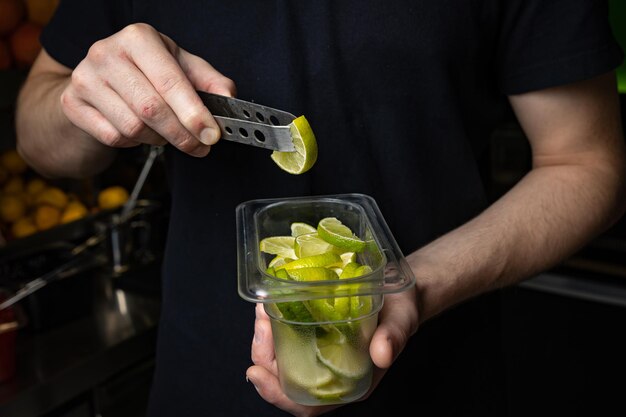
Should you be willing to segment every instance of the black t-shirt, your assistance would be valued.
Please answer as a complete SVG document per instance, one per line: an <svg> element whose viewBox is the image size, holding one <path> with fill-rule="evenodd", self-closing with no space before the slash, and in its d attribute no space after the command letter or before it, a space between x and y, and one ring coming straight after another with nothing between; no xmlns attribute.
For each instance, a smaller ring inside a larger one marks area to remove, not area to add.
<svg viewBox="0 0 626 417"><path fill-rule="evenodd" d="M236 279L235 205L254 198L359 192L373 196L405 254L472 218L488 205L479 166L494 127L511 113L506 96L594 77L617 67L623 57L609 30L606 2L583 0L427 0L225 1L97 0L64 0L42 37L43 46L53 57L71 68L78 64L94 41L111 35L132 22L147 22L189 51L200 56L237 83L238 97L308 117L319 143L317 164L306 175L292 176L276 167L265 150L225 141L216 144L207 158L197 159L168 147L167 160L173 200L163 280L163 312L160 324L156 371L150 411L152 416L255 416L283 414L263 401L245 380L253 331L254 306L237 296ZM340 414L395 413L396 407L410 406L423 413L437 409L437 415L503 415L504 380L497 336L497 307L485 295L427 323L409 345L373 396L364 403L342 408Z"/></svg>

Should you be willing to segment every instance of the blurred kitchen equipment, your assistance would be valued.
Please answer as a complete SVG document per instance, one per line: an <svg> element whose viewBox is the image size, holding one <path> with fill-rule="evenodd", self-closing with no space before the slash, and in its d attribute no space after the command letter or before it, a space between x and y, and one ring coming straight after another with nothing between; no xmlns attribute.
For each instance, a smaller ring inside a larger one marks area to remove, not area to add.
<svg viewBox="0 0 626 417"><path fill-rule="evenodd" d="M164 243L164 239L160 238L156 230L158 225L153 223L157 221L157 213L161 210L161 205L158 201L146 200L138 200L133 204L135 208L122 219L122 214L113 214L110 223L106 224L106 245L109 262L109 266L114 277L120 276L129 270L132 265L138 265L147 264L154 261L160 248Z"/></svg>
<svg viewBox="0 0 626 417"><path fill-rule="evenodd" d="M92 266L102 264L103 260L99 257L95 256L79 256L85 251L97 245L104 240L104 235L100 233L90 237L85 241L72 249L69 254L71 258L66 262L39 277L28 282L13 295L9 297L0 304L0 311L4 310L29 295L42 288L51 282L62 279L75 274L78 269L84 269L86 265Z"/></svg>
<svg viewBox="0 0 626 417"><path fill-rule="evenodd" d="M119 222L125 222L134 208L136 204L139 194L143 187L155 160L163 151L163 146L151 145L147 157L129 198L122 208L119 218Z"/></svg>
<svg viewBox="0 0 626 417"><path fill-rule="evenodd" d="M137 201L139 194L143 187L156 158L163 152L163 146L152 145L136 182L129 198L122 208L120 214L114 214L111 218L111 222L106 233L112 270L114 275L119 275L127 271L129 267L129 261L130 255L133 249L133 230L139 227L149 228L149 223L145 222L141 223L130 221L134 214L138 214L141 211L136 211ZM150 206L145 202L143 202L142 208Z"/></svg>
<svg viewBox="0 0 626 417"><path fill-rule="evenodd" d="M290 124L296 117L287 112L262 105L224 96L198 91L198 94L217 122L220 127L223 139L268 149L289 152L296 151L291 137Z"/></svg>
<svg viewBox="0 0 626 417"><path fill-rule="evenodd" d="M114 275L127 271L131 252L134 250L134 243L141 240L133 239L133 231L140 228L147 229L150 225L146 222L132 222L134 217L155 206L155 203L143 202L139 206L137 199L156 157L162 153L162 146L151 146L150 150L130 197L119 213L111 212L104 222L95 223L95 232L69 250L65 246L62 256L55 259L55 265L39 276L24 283L19 289L0 304L0 311L5 309L49 284L49 283L73 276L80 272L105 265L108 260L111 265ZM23 257L12 263L14 267L21 268ZM110 249L103 254L102 247ZM107 241L107 245L100 244ZM93 247L94 251L90 251Z"/></svg>

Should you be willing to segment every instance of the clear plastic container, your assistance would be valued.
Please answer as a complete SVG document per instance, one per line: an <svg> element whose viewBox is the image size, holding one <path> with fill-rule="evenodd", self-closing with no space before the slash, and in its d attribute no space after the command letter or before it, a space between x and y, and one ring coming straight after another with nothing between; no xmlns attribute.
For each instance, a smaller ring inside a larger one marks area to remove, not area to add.
<svg viewBox="0 0 626 417"><path fill-rule="evenodd" d="M242 203L237 207L238 259L238 289L241 297L252 302L262 302L271 320L279 378L283 390L293 401L308 405L335 404L355 401L366 393L371 385L373 366L369 353L369 345L377 324L378 314L383 305L384 294L403 291L415 283L415 279L373 199L360 193L335 195L255 200ZM320 220L333 216L365 242L364 248L355 253L352 261L368 267L365 272L353 278L337 277L321 280L299 280L292 277L277 276L269 266L274 256L260 251L260 240L272 236L290 236L292 222L303 222L316 227Z"/></svg>

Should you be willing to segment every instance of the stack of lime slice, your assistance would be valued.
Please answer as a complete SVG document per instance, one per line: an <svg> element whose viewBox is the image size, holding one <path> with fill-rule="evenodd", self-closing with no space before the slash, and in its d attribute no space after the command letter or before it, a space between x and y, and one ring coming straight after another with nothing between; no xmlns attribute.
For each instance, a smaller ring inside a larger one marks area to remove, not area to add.
<svg viewBox="0 0 626 417"><path fill-rule="evenodd" d="M371 267L357 262L357 254L366 248L366 242L354 234L352 230L335 217L326 217L319 221L317 227L301 221L290 223L290 235L282 235L266 237L260 241L260 251L276 256L268 264L267 272L279 278L300 281L325 281L359 277L373 272ZM303 303L314 318L319 321L338 321L360 316L368 313L368 308L372 309L370 296L355 296L349 297L337 297L314 300ZM285 317L291 321L302 317ZM299 307L294 310L300 311ZM355 286L355 291L359 288Z"/></svg>
<svg viewBox="0 0 626 417"><path fill-rule="evenodd" d="M367 348L363 349L360 328L352 319L365 316L372 311L372 298L368 295L358 295L359 284L355 283L350 286L354 295L332 297L302 301L275 303L284 319L294 323L293 331L289 332L289 340L283 339L294 346L308 345L309 333L300 331L297 323L323 322L314 334L312 351L293 356L293 348L286 356L301 364L287 373L289 379L296 382L311 395L321 400L330 402L338 400L354 391L359 379L371 371L371 361L367 352ZM359 263L359 256L369 245L336 217L325 217L315 227L305 222L291 222L289 235L265 237L260 243L260 250L274 256L267 266L267 272L281 279L300 281L337 281L358 277L372 273L372 268L368 265ZM282 346L280 350L290 350Z"/></svg>

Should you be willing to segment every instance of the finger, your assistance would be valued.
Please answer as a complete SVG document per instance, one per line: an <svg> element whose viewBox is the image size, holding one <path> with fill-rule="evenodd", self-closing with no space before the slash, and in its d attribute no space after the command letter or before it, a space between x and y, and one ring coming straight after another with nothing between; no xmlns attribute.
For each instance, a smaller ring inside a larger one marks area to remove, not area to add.
<svg viewBox="0 0 626 417"><path fill-rule="evenodd" d="M339 407L339 405L321 406L307 406L296 403L288 398L281 388L279 381L276 376L263 367L257 366L248 367L246 374L246 379L253 384L258 393L265 401L295 416L316 416L322 414Z"/></svg>
<svg viewBox="0 0 626 417"><path fill-rule="evenodd" d="M305 415L305 411L308 407L296 403L290 400L282 391L278 378L266 369L260 366L253 366L247 369L246 376L247 380L252 383L261 397L269 403L281 409L294 415Z"/></svg>
<svg viewBox="0 0 626 417"><path fill-rule="evenodd" d="M385 369L389 368L400 353L401 353L409 339L417 330L418 322L418 313L416 303L415 289L413 288L402 293L385 295L385 302L379 316L379 324L373 337L370 346L370 354L375 365L381 368Z"/></svg>
<svg viewBox="0 0 626 417"><path fill-rule="evenodd" d="M209 145L203 144L181 123L177 116L154 88L148 79L134 66L122 65L116 65L117 76L110 80L111 87L128 105L140 120L158 133L174 146L182 151L195 156L202 156L207 154L209 150ZM128 88L129 84L133 88Z"/></svg>
<svg viewBox="0 0 626 417"><path fill-rule="evenodd" d="M167 143L165 139L143 122L121 98L116 92L109 88L105 87L94 90L88 97L86 101L93 107L98 108L102 115L120 132L123 137L128 139L128 142L142 143L152 145L163 145Z"/></svg>
<svg viewBox="0 0 626 417"><path fill-rule="evenodd" d="M206 145L212 145L219 139L220 133L219 127L214 119L197 94L193 85L184 72L176 58L179 54L179 48L168 38L162 37L159 33L159 38L165 47L157 48L149 43L152 38L144 37L140 38L141 43L130 48L130 57L139 69L154 87L156 91L166 102L185 128ZM169 49L174 49L174 53Z"/></svg>
<svg viewBox="0 0 626 417"><path fill-rule="evenodd" d="M76 126L90 135L100 142L108 146L122 148L133 147L141 144L131 140L127 140L101 112L92 106L68 92L64 92L61 97L63 110L67 118Z"/></svg>
<svg viewBox="0 0 626 417"><path fill-rule="evenodd" d="M230 97L236 96L236 87L234 81L225 76L218 71L211 65L203 59L180 48L178 56L178 60L183 70L195 88L202 91Z"/></svg>
<svg viewBox="0 0 626 417"><path fill-rule="evenodd" d="M273 341L270 321L261 303L258 303L256 307L255 331L251 351L251 358L254 364L261 366L267 369L277 375L278 371L275 359L274 345Z"/></svg>

